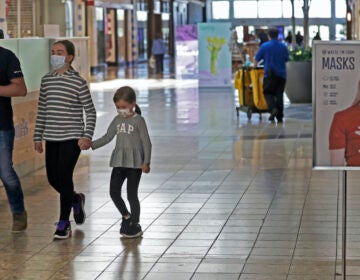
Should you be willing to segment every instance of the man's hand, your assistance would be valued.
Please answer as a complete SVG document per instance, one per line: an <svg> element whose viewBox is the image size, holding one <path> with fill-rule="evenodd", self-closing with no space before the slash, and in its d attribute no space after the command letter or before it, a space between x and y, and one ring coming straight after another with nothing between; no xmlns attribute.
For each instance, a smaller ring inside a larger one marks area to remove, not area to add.
<svg viewBox="0 0 360 280"><path fill-rule="evenodd" d="M42 142L35 142L35 148L34 146L35 150L36 151L39 153L42 153L43 151L43 149Z"/></svg>

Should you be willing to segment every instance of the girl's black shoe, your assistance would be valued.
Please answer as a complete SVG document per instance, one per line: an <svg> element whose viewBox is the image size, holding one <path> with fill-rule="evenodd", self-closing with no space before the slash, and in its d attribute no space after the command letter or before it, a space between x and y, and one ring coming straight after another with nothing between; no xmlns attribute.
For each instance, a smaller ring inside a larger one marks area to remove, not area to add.
<svg viewBox="0 0 360 280"><path fill-rule="evenodd" d="M124 238L136 238L142 236L143 233L140 225L138 224L133 224L131 223L128 227L126 231L123 235Z"/></svg>
<svg viewBox="0 0 360 280"><path fill-rule="evenodd" d="M125 232L127 232L130 225L130 218L126 219L123 216L121 225L120 230L120 234L123 235L127 233Z"/></svg>

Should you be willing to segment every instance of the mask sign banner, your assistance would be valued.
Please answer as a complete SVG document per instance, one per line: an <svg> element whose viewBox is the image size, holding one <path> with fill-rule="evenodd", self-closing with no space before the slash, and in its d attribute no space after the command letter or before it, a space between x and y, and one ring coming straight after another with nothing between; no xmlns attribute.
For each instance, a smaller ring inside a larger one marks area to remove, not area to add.
<svg viewBox="0 0 360 280"><path fill-rule="evenodd" d="M313 59L312 63L313 75L313 166L315 170L339 170L339 177L342 177L343 199L342 221L343 223L343 242L342 246L343 268L342 270L343 280L346 276L346 234L347 190L347 171L352 170L360 170L360 45L359 41L315 41L313 48Z"/></svg>

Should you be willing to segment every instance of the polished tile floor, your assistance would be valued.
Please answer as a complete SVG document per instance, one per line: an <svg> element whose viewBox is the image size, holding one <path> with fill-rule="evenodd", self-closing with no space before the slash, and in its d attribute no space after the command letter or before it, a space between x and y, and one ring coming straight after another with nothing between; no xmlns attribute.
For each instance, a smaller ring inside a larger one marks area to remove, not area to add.
<svg viewBox="0 0 360 280"><path fill-rule="evenodd" d="M120 217L108 194L110 173L109 160L113 142L100 150L82 152L74 178L77 190L86 193L87 222L81 226L73 225L73 238L63 241L53 241L54 224L58 216L58 196L49 186L43 169L22 178L29 218L29 228L25 233L14 235L10 233L10 214L3 190L0 191L0 279L149 279L264 280L318 280L341 279L341 250L341 193L339 173L333 171L312 171L312 136L311 105L287 105L285 122L281 124L268 123L266 113L261 121L256 113L249 122L243 111L237 119L235 109L238 102L236 93L230 90L198 90L197 80L145 79L118 79L90 84L98 115L95 137L102 136L115 113L112 98L115 89L123 85L133 86L138 91L138 101L148 125L153 145L152 173L143 175L140 188L141 208L141 224L145 232L143 238L125 241L119 237ZM360 176L352 171L349 175L348 262L348 279L360 279Z"/></svg>

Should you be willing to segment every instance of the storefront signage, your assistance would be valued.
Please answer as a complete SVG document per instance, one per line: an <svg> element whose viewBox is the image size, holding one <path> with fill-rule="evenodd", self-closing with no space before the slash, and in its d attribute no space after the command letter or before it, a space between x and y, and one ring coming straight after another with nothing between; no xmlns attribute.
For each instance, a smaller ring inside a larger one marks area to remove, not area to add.
<svg viewBox="0 0 360 280"><path fill-rule="evenodd" d="M230 35L231 23L198 23L198 35L199 57L199 87L232 87L231 74L231 54L228 45L231 33Z"/></svg>
<svg viewBox="0 0 360 280"><path fill-rule="evenodd" d="M314 102L313 107L314 111L313 164L314 168L323 169L334 169L345 170L358 169L360 166L360 43L352 41L342 42L329 42L321 41L314 43L313 52L313 97Z"/></svg>
<svg viewBox="0 0 360 280"><path fill-rule="evenodd" d="M179 79L193 78L194 79L198 77L198 44L197 25L185 25L183 26L177 26L176 31L176 78Z"/></svg>

